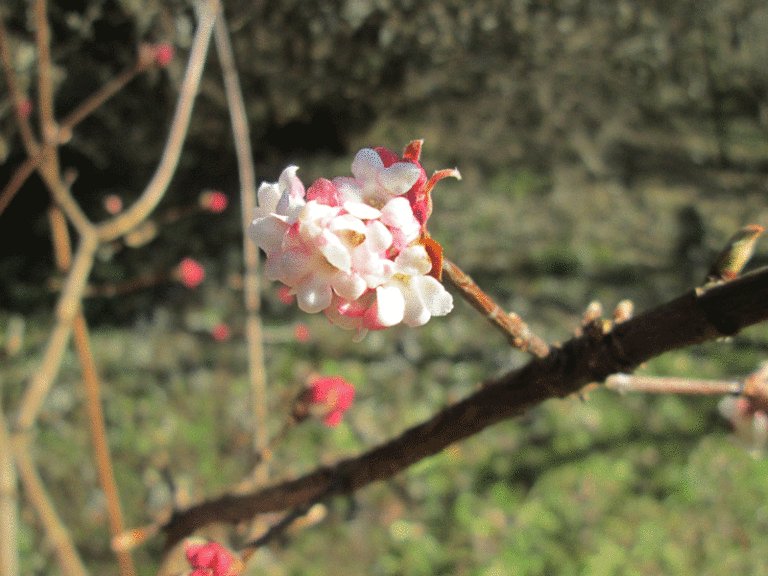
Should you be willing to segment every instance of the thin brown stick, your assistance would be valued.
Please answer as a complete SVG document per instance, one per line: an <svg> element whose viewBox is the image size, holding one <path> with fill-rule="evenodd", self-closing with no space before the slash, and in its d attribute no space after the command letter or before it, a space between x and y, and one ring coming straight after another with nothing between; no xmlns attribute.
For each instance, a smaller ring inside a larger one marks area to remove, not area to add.
<svg viewBox="0 0 768 576"><path fill-rule="evenodd" d="M27 157L23 163L18 167L0 194L0 214L2 214L8 205L35 169L37 162L33 157Z"/></svg>
<svg viewBox="0 0 768 576"><path fill-rule="evenodd" d="M0 525L3 529L3 535L0 539L0 576L19 576L20 572L19 564L18 501L17 479L10 436L2 410L0 405Z"/></svg>
<svg viewBox="0 0 768 576"><path fill-rule="evenodd" d="M113 536L122 532L124 528L123 517L106 438L106 430L101 405L99 378L90 343L87 324L80 308L73 319L73 337L77 353L80 361L86 395L86 407L91 439L100 487L105 496L107 506L110 530ZM54 252L58 269L66 273L71 264L71 247L65 218L60 209L54 207L49 210ZM118 551L117 556L120 574L124 576L132 576L135 572L130 552Z"/></svg>
<svg viewBox="0 0 768 576"><path fill-rule="evenodd" d="M133 78L149 66L144 60L138 60L135 64L110 81L79 106L62 121L60 126L56 144L61 144L68 140L74 127L123 88ZM30 132L30 144L25 145L30 154L26 159L16 170L11 179L0 194L0 215L30 175L39 165L44 156L43 151L37 150L37 144ZM28 119L24 118L18 125L29 127ZM46 142L43 146L46 150L52 145ZM2 26L0 26L0 33L2 33ZM10 72L5 72L7 77Z"/></svg>
<svg viewBox="0 0 768 576"><path fill-rule="evenodd" d="M28 116L23 115L21 111L24 98L19 91L15 72L13 68L11 53L6 30L0 14L0 60L9 94L14 104L14 108L22 142L28 153L36 151L38 145L34 136Z"/></svg>
<svg viewBox="0 0 768 576"><path fill-rule="evenodd" d="M744 385L743 381L708 380L672 377L641 376L629 374L615 374L606 379L605 386L620 393L633 392L668 394L722 395L741 393Z"/></svg>
<svg viewBox="0 0 768 576"><path fill-rule="evenodd" d="M82 237L69 274L57 304L57 322L49 338L42 360L33 375L23 397L16 425L21 432L29 432L34 425L40 408L58 371L71 332L73 319L79 309L82 296L93 262L96 249L98 244L95 235Z"/></svg>
<svg viewBox="0 0 768 576"><path fill-rule="evenodd" d="M491 425L520 414L549 397L563 397L578 391L587 383L604 381L611 374L628 372L649 359L671 350L690 346L725 336L731 336L748 326L768 320L768 268L764 268L727 283L693 291L677 299L616 325L607 334L594 324L587 327L583 335L551 349L548 356L532 360L526 366L489 381L471 396L447 408L427 421L406 431L399 437L359 456L342 461L331 467L322 467L300 478L272 486L250 494L224 496L174 514L164 528L169 548L196 530L210 523L236 523L253 518L256 514L286 510L302 505L335 487L337 493L350 493L373 482L388 478L453 443L469 437Z"/></svg>
<svg viewBox="0 0 768 576"><path fill-rule="evenodd" d="M107 505L110 531L113 537L119 534L125 529L119 495L112 466L101 404L100 383L91 348L87 325L81 311L74 318L73 340L80 360L86 395L86 406L93 450L100 486L105 496ZM132 559L129 551L116 551L120 574L130 576L135 573Z"/></svg>
<svg viewBox="0 0 768 576"><path fill-rule="evenodd" d="M215 30L215 40L223 77L237 155L240 184L241 214L244 244L243 249L245 270L244 281L244 295L247 318L246 329L249 383L251 387L255 424L254 451L259 455L267 453L270 443L267 422L267 389L262 330L260 318L260 285L258 273L259 255L255 245L249 238L247 232L255 206L256 186L247 117L226 22L222 11L219 15ZM258 486L266 483L268 476L268 460L262 460L254 471L254 480Z"/></svg>
<svg viewBox="0 0 768 576"><path fill-rule="evenodd" d="M166 145L155 173L138 200L123 213L100 224L97 229L99 238L103 242L111 241L123 235L146 218L162 198L175 171L186 134L208 49L210 39L218 7L218 0L209 0L200 7L198 25L193 42L184 79L180 91L179 98Z"/></svg>
<svg viewBox="0 0 768 576"><path fill-rule="evenodd" d="M58 516L33 463L29 444L24 439L25 435L18 435L12 439L14 454L22 484L27 498L36 510L39 518L45 529L45 533L52 543L62 571L69 576L87 576L87 572L64 525Z"/></svg>
<svg viewBox="0 0 768 576"><path fill-rule="evenodd" d="M50 31L47 13L47 0L34 0L35 37L36 41L37 57L38 103L39 107L40 129L43 142L50 142L54 140L58 131L54 120L53 101L53 92L50 55Z"/></svg>
<svg viewBox="0 0 768 576"><path fill-rule="evenodd" d="M546 342L534 334L527 325L517 314L505 312L467 275L446 258L443 262L444 279L458 291L463 298L507 338L511 345L524 351L529 351L540 359L549 353L549 347Z"/></svg>

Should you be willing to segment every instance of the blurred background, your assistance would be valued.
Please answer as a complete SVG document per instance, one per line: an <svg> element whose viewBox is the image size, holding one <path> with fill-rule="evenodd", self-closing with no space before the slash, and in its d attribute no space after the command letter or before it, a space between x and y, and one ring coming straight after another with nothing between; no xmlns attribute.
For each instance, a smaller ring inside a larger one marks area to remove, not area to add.
<svg viewBox="0 0 768 576"><path fill-rule="evenodd" d="M246 101L258 180L275 181L283 167L294 162L304 183L346 174L359 147L384 146L400 154L411 139L425 139L421 161L427 171L458 167L464 180L439 183L429 229L451 259L508 309L519 313L545 340L568 340L590 301L599 300L608 313L627 297L639 311L671 299L701 283L711 262L730 236L745 224L768 225L768 6L758 0L643 2L635 0L512 1L408 0L228 0L224 2ZM421 463L392 480L330 503L317 526L294 531L255 556L252 574L484 574L768 574L768 468L752 438L737 438L717 411L717 399L594 393L548 403ZM242 249L236 164L220 71L212 48L179 168L158 211L157 232L134 245L117 244L102 250L91 278L94 288L137 285L120 296L90 296L84 304L104 385L104 407L127 524L147 524L174 502L190 504L234 485L252 469L252 427L243 336ZM480 381L526 362L465 303L420 329L394 328L353 344L351 335L280 301L277 285L264 284L263 312L271 431L277 433L293 398L311 372L343 376L357 385L357 401L340 426L331 430L311 421L291 431L273 453L272 479L294 476L378 444L476 389ZM77 170L72 192L95 221L108 217L107 197L118 196L126 206L143 191L161 154L195 25L195 5L184 1L100 0L50 5L58 117L63 117L100 86L133 62L140 42L168 42L176 52L170 66L143 74L79 126L62 152L62 167ZM16 406L50 330L58 283L46 219L47 192L33 176L0 217L0 320L5 335L24 318L22 350L1 360L2 403L7 413ZM86 433L78 363L71 354L47 401L35 443L39 468L89 567L99 574L116 573ZM729 340L665 355L641 368L646 374L720 378L745 376L767 358L768 328L759 325ZM34 96L35 50L29 3L11 0L0 5L23 89ZM56 573L56 562L31 510L22 510L24 574ZM4 185L24 158L5 86L0 89L0 182ZM185 256L204 265L206 280L193 291L169 279L140 286L142 278L167 276ZM209 188L227 193L231 203L223 213L196 212L163 224L162 215L185 212ZM155 574L161 543L157 537L135 554L142 574ZM749 267L768 264L764 242Z"/></svg>

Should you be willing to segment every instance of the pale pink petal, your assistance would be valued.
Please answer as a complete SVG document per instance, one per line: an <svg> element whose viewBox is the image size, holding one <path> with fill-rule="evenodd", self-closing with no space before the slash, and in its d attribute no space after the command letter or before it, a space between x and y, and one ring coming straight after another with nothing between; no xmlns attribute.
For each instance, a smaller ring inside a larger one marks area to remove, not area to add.
<svg viewBox="0 0 768 576"><path fill-rule="evenodd" d="M445 289L441 283L431 276L420 276L411 278L411 282L413 287L420 295L422 301L433 316L442 316L448 314L453 308L453 301L451 295Z"/></svg>
<svg viewBox="0 0 768 576"><path fill-rule="evenodd" d="M396 286L381 286L376 289L376 299L374 305L366 312L365 319L365 326L370 329L378 329L395 325L402 321L405 309L405 301L402 291Z"/></svg>
<svg viewBox="0 0 768 576"><path fill-rule="evenodd" d="M268 253L274 252L280 250L283 240L284 235L289 230L289 225L279 218L274 216L268 216L266 217L256 218L249 227L248 231L251 238L261 249Z"/></svg>
<svg viewBox="0 0 768 576"><path fill-rule="evenodd" d="M414 185L421 175L421 171L418 165L408 162L398 162L393 164L388 168L381 170L378 177L378 183L386 190L395 196L399 196L405 193Z"/></svg>
<svg viewBox="0 0 768 576"><path fill-rule="evenodd" d="M391 233L387 227L378 220L373 220L366 223L366 249L372 254L378 254L383 252L391 246L393 238Z"/></svg>
<svg viewBox="0 0 768 576"><path fill-rule="evenodd" d="M359 184L352 178L348 177L336 177L332 182L338 191L339 197L341 200L342 205L347 202L363 203L363 191Z"/></svg>
<svg viewBox="0 0 768 576"><path fill-rule="evenodd" d="M419 245L405 247L395 259L395 267L397 272L410 276L421 276L428 273L431 270L432 264L424 247Z"/></svg>
<svg viewBox="0 0 768 576"><path fill-rule="evenodd" d="M402 234L401 240L405 245L411 242L417 238L420 232L420 226L414 215L411 207L406 198L402 197L396 197L389 201L382 209L381 222L392 228L400 230Z"/></svg>
<svg viewBox="0 0 768 576"><path fill-rule="evenodd" d="M281 197L281 193L277 184L264 182L260 186L257 193L258 207L266 213L275 212L278 203Z"/></svg>
<svg viewBox="0 0 768 576"><path fill-rule="evenodd" d="M373 207L361 202L347 201L343 205L344 209L350 214L360 219L367 220L372 220L381 217L381 211Z"/></svg>
<svg viewBox="0 0 768 576"><path fill-rule="evenodd" d="M324 230L319 238L316 239L316 246L330 264L342 271L348 273L351 271L351 257L348 249L337 236L328 230Z"/></svg>
<svg viewBox="0 0 768 576"><path fill-rule="evenodd" d="M341 297L351 301L357 300L365 291L368 287L364 279L357 274L351 273L344 273L340 272L333 275L331 285L335 292Z"/></svg>
<svg viewBox="0 0 768 576"><path fill-rule="evenodd" d="M306 280L296 287L297 302L300 309L308 313L316 313L328 307L331 302L332 295L332 291L330 286L325 279L316 274Z"/></svg>
<svg viewBox="0 0 768 576"><path fill-rule="evenodd" d="M356 180L364 186L370 182L375 182L378 175L384 168L384 164L379 155L375 150L368 148L364 148L357 153L352 163L351 170Z"/></svg>

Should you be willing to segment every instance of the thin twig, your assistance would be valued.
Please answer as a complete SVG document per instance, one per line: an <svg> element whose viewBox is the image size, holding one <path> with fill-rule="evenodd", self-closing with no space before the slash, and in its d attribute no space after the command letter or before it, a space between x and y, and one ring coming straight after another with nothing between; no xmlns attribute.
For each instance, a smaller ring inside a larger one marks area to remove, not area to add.
<svg viewBox="0 0 768 576"><path fill-rule="evenodd" d="M122 532L124 528L123 517L106 438L106 430L101 405L99 378L92 351L86 321L80 308L73 319L73 337L77 353L80 361L86 395L86 403L91 439L100 487L106 499L110 529L113 536ZM67 271L71 264L71 247L65 218L60 209L54 207L49 211L53 244L57 267L63 272ZM132 559L129 552L119 551L117 555L120 574L124 576L132 576L135 572Z"/></svg>
<svg viewBox="0 0 768 576"><path fill-rule="evenodd" d="M191 49L186 72L180 91L176 109L165 148L155 173L138 200L123 213L100 224L97 228L99 238L103 242L111 241L121 236L144 220L161 200L175 171L188 127L195 98L198 88L218 7L217 0L209 0L200 7L198 25Z"/></svg>
<svg viewBox="0 0 768 576"><path fill-rule="evenodd" d="M86 406L92 443L99 482L107 504L110 531L113 536L121 534L124 529L123 515L107 442L106 429L101 404L100 383L91 348L86 321L81 311L75 316L73 338L80 361L86 395ZM130 551L116 551L120 573L125 576L132 576L135 572Z"/></svg>
<svg viewBox="0 0 768 576"><path fill-rule="evenodd" d="M16 435L12 441L15 458L22 483L27 498L36 510L39 518L45 529L45 533L52 543L60 565L63 572L70 576L87 576L87 572L64 525L58 516L33 463L29 444L24 439L25 435Z"/></svg>
<svg viewBox="0 0 768 576"><path fill-rule="evenodd" d="M0 60L9 94L13 102L18 126L23 144L28 153L33 153L37 150L38 146L36 139L32 130L28 115L24 115L21 111L25 97L20 93L16 79L16 74L13 68L11 53L6 30L0 14Z"/></svg>
<svg viewBox="0 0 768 576"><path fill-rule="evenodd" d="M53 140L57 133L53 107L53 92L50 55L50 29L47 14L47 0L34 0L35 32L37 55L38 97L40 128L43 142L49 142Z"/></svg>
<svg viewBox="0 0 768 576"><path fill-rule="evenodd" d="M546 342L533 333L526 324L517 314L505 312L467 275L451 262L445 258L443 265L444 279L457 290L464 299L478 311L496 328L505 336L511 345L524 351L528 351L540 358L546 356L549 352L549 347Z"/></svg>
<svg viewBox="0 0 768 576"><path fill-rule="evenodd" d="M18 501L17 479L10 436L2 410L0 405L0 525L3 529L3 535L0 539L0 576L18 576L20 572L19 564Z"/></svg>
<svg viewBox="0 0 768 576"><path fill-rule="evenodd" d="M260 285L258 273L259 255L255 245L250 239L247 232L255 206L256 187L247 117L226 22L221 10L215 29L215 41L222 71L232 126L239 171L243 237L244 241L243 248L245 270L244 281L244 295L247 318L246 329L249 382L251 386L255 425L254 449L258 455L266 454L270 445L267 421L267 393L266 372L264 364L263 338L260 317ZM264 459L254 471L254 481L260 486L268 479L268 461Z"/></svg>
<svg viewBox="0 0 768 576"><path fill-rule="evenodd" d="M139 59L136 63L106 84L68 115L61 123L55 145L65 143L71 135L73 128L100 106L113 96L138 74L147 68L148 64L143 60ZM30 144L25 144L29 154L25 161L18 167L8 183L0 194L0 215L30 175L39 165L44 156L44 152L53 144L49 143L43 143L43 150L39 150L30 131ZM20 127L29 126L28 118L19 119ZM0 25L0 34L3 29ZM6 76L10 73L6 72Z"/></svg>
<svg viewBox="0 0 768 576"><path fill-rule="evenodd" d="M633 392L672 394L717 395L736 394L741 393L744 385L743 381L708 380L672 377L666 377L644 376L628 374L616 374L609 377L605 382L606 387L620 393Z"/></svg>
<svg viewBox="0 0 768 576"><path fill-rule="evenodd" d="M98 244L95 235L82 237L70 271L57 304L57 322L50 335L43 358L32 377L23 397L16 425L21 432L28 432L33 427L41 406L59 369L64 352L71 332L73 319L79 309L86 282L93 264L95 252Z"/></svg>

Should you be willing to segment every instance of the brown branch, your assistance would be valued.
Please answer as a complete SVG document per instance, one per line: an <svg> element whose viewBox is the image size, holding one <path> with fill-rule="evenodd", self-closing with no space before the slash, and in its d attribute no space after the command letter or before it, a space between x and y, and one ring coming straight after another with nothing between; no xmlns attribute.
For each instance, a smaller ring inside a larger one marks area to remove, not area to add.
<svg viewBox="0 0 768 576"><path fill-rule="evenodd" d="M596 324L588 326L583 335L552 349L547 357L534 359L526 366L489 381L476 393L407 431L397 438L355 458L344 460L331 467L322 467L298 479L282 483L250 494L225 496L174 514L164 528L168 547L209 523L236 523L250 519L261 513L281 511L308 503L330 489L337 493L350 493L373 482L388 478L426 457L436 454L448 445L471 436L493 424L518 415L546 399L567 396L591 382L600 382L612 374L630 371L640 364L667 351L687 347L720 337L733 335L745 327L768 320L768 267L729 282L693 291L677 299L617 325L605 334Z"/></svg>

